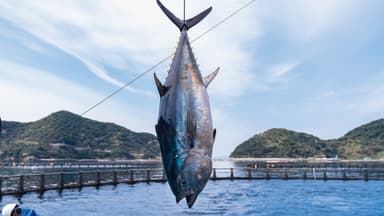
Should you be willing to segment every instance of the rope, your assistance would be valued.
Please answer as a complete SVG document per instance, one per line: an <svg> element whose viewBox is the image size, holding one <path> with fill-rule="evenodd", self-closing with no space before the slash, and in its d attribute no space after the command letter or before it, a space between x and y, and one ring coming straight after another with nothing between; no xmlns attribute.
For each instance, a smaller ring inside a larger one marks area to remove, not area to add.
<svg viewBox="0 0 384 216"><path fill-rule="evenodd" d="M144 76L144 75L152 70L158 66L166 61L174 55L172 54L171 54L156 64L154 65L144 72L140 74L130 81L104 98L100 101L89 108L80 115L83 116L87 113L113 96L118 93L125 88L140 78Z"/></svg>
<svg viewBox="0 0 384 216"><path fill-rule="evenodd" d="M226 17L221 21L216 24L201 34L191 41L191 43L192 43L204 36L206 34L213 30L237 14L242 10L249 6L250 5L257 0L251 0L243 6L238 9Z"/></svg>

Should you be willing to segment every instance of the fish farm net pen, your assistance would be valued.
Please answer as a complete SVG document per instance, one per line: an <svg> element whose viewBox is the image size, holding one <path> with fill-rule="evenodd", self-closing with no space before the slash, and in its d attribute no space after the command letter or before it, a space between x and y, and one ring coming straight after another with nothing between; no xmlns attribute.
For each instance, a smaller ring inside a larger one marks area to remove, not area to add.
<svg viewBox="0 0 384 216"><path fill-rule="evenodd" d="M169 59L174 55L172 54L171 54L157 63L152 66L147 70L137 76L130 81L113 92L92 106L82 113L79 115L83 116L95 108L127 87L157 67ZM191 44L192 43L198 40L202 37L216 28L231 18L250 5L257 0L252 0L247 3L229 15L227 16L222 20L195 38L195 39L191 40Z"/></svg>

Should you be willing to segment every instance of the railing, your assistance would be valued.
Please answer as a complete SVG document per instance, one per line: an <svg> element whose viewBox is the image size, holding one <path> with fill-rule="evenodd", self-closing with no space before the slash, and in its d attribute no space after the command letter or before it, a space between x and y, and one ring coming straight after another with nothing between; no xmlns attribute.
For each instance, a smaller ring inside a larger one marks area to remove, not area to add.
<svg viewBox="0 0 384 216"><path fill-rule="evenodd" d="M286 180L291 179L318 180L384 180L384 168L215 168L212 173L211 180L238 180L243 179L247 180L282 179Z"/></svg>
<svg viewBox="0 0 384 216"><path fill-rule="evenodd" d="M166 177L163 169L152 169L107 170L95 171L63 172L25 175L3 176L0 177L0 195L18 195L30 192L43 192L47 190L60 190L74 188L80 188L88 186L93 186L98 187L104 185L115 185L121 183L132 184L142 182L166 182ZM210 180L259 180L280 179L287 180L292 179L315 180L384 180L384 168L214 168Z"/></svg>
<svg viewBox="0 0 384 216"><path fill-rule="evenodd" d="M166 178L162 169L132 169L128 170L89 171L69 172L51 173L26 175L4 176L0 177L0 195L13 195L22 194L28 192L43 192L47 190L58 190L74 188L79 188L89 186L115 185L121 183L132 184L142 182L166 182Z"/></svg>
<svg viewBox="0 0 384 216"><path fill-rule="evenodd" d="M129 161L115 161L117 162L109 161L104 162L96 161L86 161L58 162L57 161L53 162L38 162L32 163L34 162L12 163L0 163L0 167L11 168L29 168L31 167L41 169L53 168L60 169L68 168L73 169L93 168L102 169L111 169L116 168L133 169L154 168L161 167L161 161L157 160L139 160L141 161L134 160Z"/></svg>

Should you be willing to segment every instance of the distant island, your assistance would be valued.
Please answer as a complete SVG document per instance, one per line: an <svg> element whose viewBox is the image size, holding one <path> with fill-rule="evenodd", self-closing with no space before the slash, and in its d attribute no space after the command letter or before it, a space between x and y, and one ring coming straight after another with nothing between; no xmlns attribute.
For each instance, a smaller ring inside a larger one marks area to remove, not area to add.
<svg viewBox="0 0 384 216"><path fill-rule="evenodd" d="M232 158L244 158L248 157L265 158L308 158L312 157L321 158L325 157L327 158L354 159L375 158L384 158L384 119L380 119L356 128L347 133L338 139L324 140L309 134L292 131L284 129L272 129L256 135L237 146L230 156Z"/></svg>
<svg viewBox="0 0 384 216"><path fill-rule="evenodd" d="M113 123L106 123L88 119L67 111L59 111L37 121L25 123L10 121L3 121L0 140L0 161L5 162L25 162L42 159L160 159L160 148L156 136L149 133L137 133ZM356 128L337 139L324 140L309 134L283 129L274 128L254 136L237 146L230 156L232 158L246 158L250 157L257 158L334 158L347 159L384 158L384 119L380 119Z"/></svg>
<svg viewBox="0 0 384 216"><path fill-rule="evenodd" d="M24 123L8 121L3 121L0 142L0 161L29 161L42 158L65 159L138 159L160 158L160 150L156 136L148 133L137 133L113 123L105 123L85 118L67 111L58 111L40 120L34 122Z"/></svg>

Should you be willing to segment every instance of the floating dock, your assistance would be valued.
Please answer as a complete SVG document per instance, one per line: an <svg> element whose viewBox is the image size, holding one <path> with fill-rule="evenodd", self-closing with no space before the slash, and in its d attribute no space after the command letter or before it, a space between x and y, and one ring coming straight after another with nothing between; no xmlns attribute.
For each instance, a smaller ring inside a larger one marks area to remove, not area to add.
<svg viewBox="0 0 384 216"><path fill-rule="evenodd" d="M149 168L147 169L113 169L93 171L63 172L5 176L0 176L0 196L5 195L20 195L30 192L36 192L43 193L48 190L56 190L73 189L85 187L99 187L105 185L127 184L159 182L166 183L166 176L162 168ZM247 167L245 168L214 168L211 175L210 180L214 181L221 180L269 180L274 179L289 180L293 179L312 180L321 180L325 181L330 180L360 180L364 181L375 180L384 180L384 168L367 168L363 167L337 168L328 167L324 168L253 168Z"/></svg>

